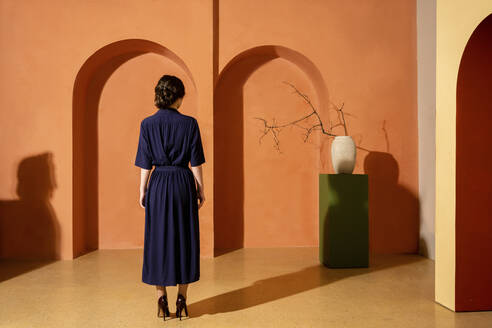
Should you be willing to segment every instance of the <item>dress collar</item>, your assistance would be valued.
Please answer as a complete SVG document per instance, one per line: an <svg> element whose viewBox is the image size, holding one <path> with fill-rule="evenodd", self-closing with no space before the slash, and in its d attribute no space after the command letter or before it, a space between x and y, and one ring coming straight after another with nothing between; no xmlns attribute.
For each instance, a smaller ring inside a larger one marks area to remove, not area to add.
<svg viewBox="0 0 492 328"><path fill-rule="evenodd" d="M167 107L163 108L159 108L157 112L160 113L168 112L169 111L178 112L178 110L174 108L170 107Z"/></svg>

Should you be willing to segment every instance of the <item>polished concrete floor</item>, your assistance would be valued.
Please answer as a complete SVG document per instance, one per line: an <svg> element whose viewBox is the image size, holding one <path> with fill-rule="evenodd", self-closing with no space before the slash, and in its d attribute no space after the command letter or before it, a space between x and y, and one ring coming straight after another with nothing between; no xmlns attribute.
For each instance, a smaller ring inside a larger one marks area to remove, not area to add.
<svg viewBox="0 0 492 328"><path fill-rule="evenodd" d="M156 305L155 288L141 282L142 250L99 250L70 261L42 262L0 261L0 327L158 327L166 326L209 327L435 327L492 327L492 311L455 313L434 301L434 262L417 255L380 255L370 257L371 268L343 269L329 269L318 264L318 248L252 248L236 250L212 259L201 259L201 280L190 285L187 292L189 316L180 321L174 316L177 287L167 287L172 318L165 322L156 317Z"/></svg>

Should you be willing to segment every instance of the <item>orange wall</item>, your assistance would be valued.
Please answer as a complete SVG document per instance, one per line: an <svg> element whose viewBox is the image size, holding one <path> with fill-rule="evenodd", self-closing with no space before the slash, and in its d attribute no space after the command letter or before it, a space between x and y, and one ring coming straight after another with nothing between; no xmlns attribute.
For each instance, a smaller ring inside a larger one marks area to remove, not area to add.
<svg viewBox="0 0 492 328"><path fill-rule="evenodd" d="M178 54L192 72L199 93L198 106L186 102L182 111L195 115L203 128L202 137L205 141L212 140L210 121L212 105L212 3L207 1L176 2L172 1L140 1L96 2L57 0L48 3L37 1L16 1L2 0L0 13L1 53L0 101L2 129L1 148L5 155L0 165L0 188L2 226L7 225L9 230L2 229L2 236L14 234L28 244L35 232L22 228L29 225L34 231L54 230L59 240L54 243L56 258L70 259L74 255L73 242L85 227L79 225L73 232L73 217L84 211L91 214L98 213L96 201L74 208L72 153L72 110L75 78L88 58L100 49L116 41L127 39L151 40ZM144 212L138 208L139 169L133 166L132 158L136 150L139 120L154 112L153 97L148 98L149 91L129 90L140 82L152 89L157 77L169 66L164 61L152 72L156 59L146 55L125 64L103 90L100 105L104 107L99 118L98 131L104 131L99 137L99 160L109 157L107 133L122 137L119 144L114 147L113 159L110 163L100 162L99 183L100 241L107 247L139 247ZM46 165L53 171L56 186L49 198L44 190L37 192L46 201L40 206L43 214L40 218L38 207L20 199L15 189L18 183L17 173L23 161L45 153L51 154L51 160L36 160L37 164L30 165L32 174L41 174L47 177ZM212 206L201 209L201 223L203 238L203 253L210 253L212 245L205 235L213 229ZM212 191L211 166L204 168L204 182ZM95 158L82 156L75 162L76 167L87 164L93 165ZM129 73L142 70L131 83L118 80ZM118 123L110 122L107 111L119 116ZM84 251L84 245L75 243L75 256ZM122 92L113 99L108 98L114 87ZM121 189L108 194L108 182ZM205 147L206 158L212 158L211 147ZM121 107L122 97L129 93L126 105ZM79 184L88 184L94 180L75 180ZM22 226L11 223L22 216ZM94 101L96 91L84 100ZM140 61L141 65L136 69L133 65ZM121 212L126 212L127 217L121 218ZM109 181L116 176L121 178L116 181ZM16 256L8 252L5 257ZM85 153L93 155L90 148ZM28 256L38 257L35 252Z"/></svg>
<svg viewBox="0 0 492 328"><path fill-rule="evenodd" d="M359 146L354 173L368 173L370 181L370 249L377 253L418 252L418 145L416 91L416 1L270 1L260 3L243 0L219 1L218 16L218 64L220 73L239 54L261 45L278 45L297 51L309 59L320 72L326 86L326 95L315 93L314 86L321 83L313 72L302 72L303 62L286 54L272 54L253 51L227 70L224 84L219 77L215 113L215 170L214 181L216 186L215 223L215 246L221 248L241 247L240 237L244 234L244 246L318 246L317 187L317 173L333 173L330 160L330 139L313 135L312 144L302 144L302 130L288 129L280 134L284 153L280 155L272 148L272 137L266 136L258 146L261 125L250 118L260 115L270 120L274 117L280 122L286 122L310 111L281 81L288 78L318 103L321 113L335 119L333 111L329 112L330 101L338 105L345 101L349 131ZM242 120L242 136L235 135L240 128L235 122ZM233 146L243 140L243 150ZM221 141L226 136L233 137L235 141ZM229 90L222 91L225 84Z"/></svg>
<svg viewBox="0 0 492 328"><path fill-rule="evenodd" d="M359 146L355 173L368 173L370 177L371 249L376 253L416 252L418 243L416 61L415 1L272 1L266 2L236 1L120 1L117 6L108 2L52 1L48 6L40 2L17 2L3 0L0 15L2 51L0 58L3 73L0 78L2 127L5 137L0 141L5 160L1 164L1 220L14 234L27 236L11 221L20 216L34 227L41 222L36 216L22 213L37 213L36 206L19 200L16 188L21 161L46 152L53 156L30 170L48 176L52 170L55 182L38 191L55 239L56 257L67 259L97 247L108 248L142 247L143 212L137 205L139 170L132 164L136 149L139 119L154 113L152 90L158 77L167 71L189 77L190 95L183 104L182 111L198 118L205 150L204 180L208 203L200 210L201 256L211 256L215 244L217 248L317 245L317 173L331 173L329 139L313 134L310 144L302 144L300 131L287 129L282 133L283 155L275 152L267 135L258 145L259 124L250 117L276 118L281 122L296 117L308 108L280 80L287 79L311 96L327 120L330 102L345 102L349 131ZM225 75L222 70L240 53L261 45L280 45L279 52L265 60L258 52L250 52L244 59L262 63L232 65ZM124 39L148 40L158 46L124 42L122 48L107 46ZM228 195L226 176L240 183ZM74 90L75 80L85 62L82 78ZM220 144L220 130L230 143ZM13 209L9 202L16 202L21 209ZM225 227L231 228L232 238L228 238ZM217 81L217 93L213 92L213 81ZM221 89L228 80L234 83Z"/></svg>

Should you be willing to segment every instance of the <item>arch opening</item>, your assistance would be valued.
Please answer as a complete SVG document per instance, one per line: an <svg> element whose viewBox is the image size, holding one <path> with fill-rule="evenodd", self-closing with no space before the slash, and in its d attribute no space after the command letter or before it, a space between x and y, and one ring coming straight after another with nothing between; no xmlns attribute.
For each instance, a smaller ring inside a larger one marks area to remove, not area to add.
<svg viewBox="0 0 492 328"><path fill-rule="evenodd" d="M100 244L100 183L101 179L99 166L100 154L100 141L99 130L101 96L108 81L123 65L139 56L150 54L156 54L173 63L181 73L184 82L191 95L187 100L196 108L197 99L196 94L196 86L190 71L184 62L175 53L163 46L151 41L139 39L118 40L99 49L88 58L81 67L74 81L72 110L73 118L73 219L73 254L74 258L99 248ZM120 166L128 166L127 162ZM148 88L153 90L153 84ZM139 124L134 124L137 130ZM125 115L125 113L118 113L118 115ZM129 150L132 155L134 150ZM142 111L142 115L148 115ZM119 109L111 109L115 111Z"/></svg>
<svg viewBox="0 0 492 328"><path fill-rule="evenodd" d="M456 235L456 252L455 311L466 311L491 310L492 306L490 277L492 276L492 245L490 241L492 204L489 199L492 192L492 154L489 150L489 142L492 138L492 131L489 126L492 121L492 96L490 82L492 71L492 14L487 17L477 26L467 43L462 56L458 72L456 99L456 211L455 231Z"/></svg>
<svg viewBox="0 0 492 328"><path fill-rule="evenodd" d="M217 80L214 90L214 200L214 256L243 247L315 246L318 236L317 219L317 186L319 159L319 148L303 144L299 131L290 130L283 135L283 146L286 152L283 156L268 145L272 142L264 138L260 146L258 138L259 122L254 120L254 116L263 116L270 121L272 115L281 117L280 121L289 121L300 116L306 109L304 101L283 83L282 79L291 79L302 90L307 90L312 101L321 113L328 113L328 93L321 74L313 62L297 51L279 45L265 45L249 49L237 55L224 67ZM284 198L285 190L292 190L292 199ZM300 155L306 157L304 162L292 158ZM312 135L313 140L319 141L319 136ZM280 164L281 159L288 165ZM274 233L283 231L281 236ZM288 175L282 180L281 175Z"/></svg>

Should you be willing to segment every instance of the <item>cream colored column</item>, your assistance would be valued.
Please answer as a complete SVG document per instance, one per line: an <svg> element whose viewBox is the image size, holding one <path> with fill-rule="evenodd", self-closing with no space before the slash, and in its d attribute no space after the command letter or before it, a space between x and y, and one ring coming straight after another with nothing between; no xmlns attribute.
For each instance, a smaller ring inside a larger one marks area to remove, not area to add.
<svg viewBox="0 0 492 328"><path fill-rule="evenodd" d="M436 157L436 207L435 226L436 236L435 287L435 301L455 311L455 267L456 263L455 232L455 204L456 150L456 97L457 77L462 54L469 38L477 26L486 16L492 12L492 0L437 0L436 17L437 21L436 28Z"/></svg>

